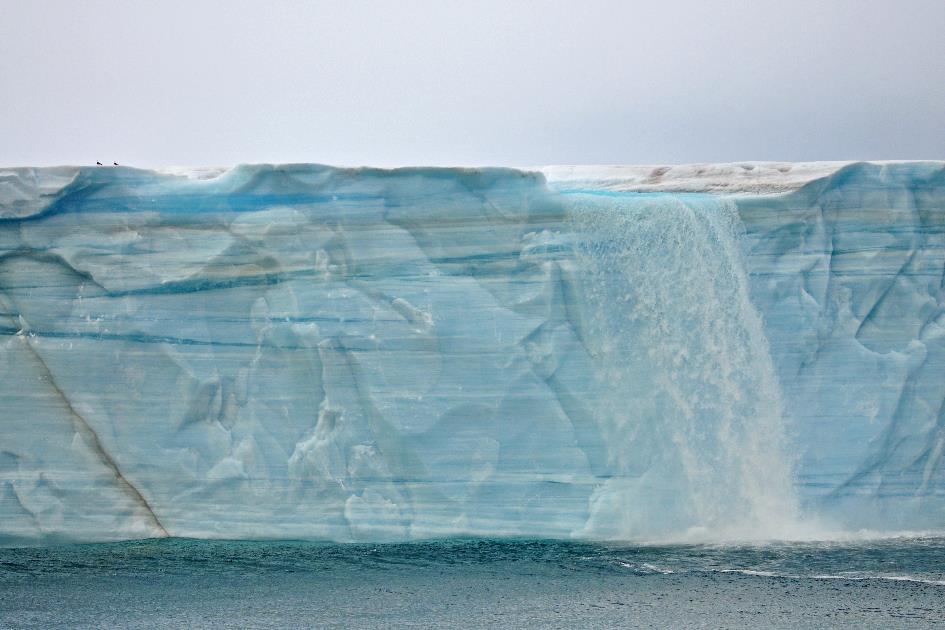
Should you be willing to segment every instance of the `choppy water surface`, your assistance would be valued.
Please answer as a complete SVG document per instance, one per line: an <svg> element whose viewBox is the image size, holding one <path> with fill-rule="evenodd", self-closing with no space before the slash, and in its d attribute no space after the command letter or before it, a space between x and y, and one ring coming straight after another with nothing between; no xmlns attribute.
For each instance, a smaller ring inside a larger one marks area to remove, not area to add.
<svg viewBox="0 0 945 630"><path fill-rule="evenodd" d="M748 546L611 546L561 542L460 540L394 545L335 545L298 542L201 541L177 539L41 548L0 549L0 627L145 627L424 626L585 627L669 625L678 626L900 626L921 627L945 623L945 538L911 538L851 543L779 544Z"/></svg>

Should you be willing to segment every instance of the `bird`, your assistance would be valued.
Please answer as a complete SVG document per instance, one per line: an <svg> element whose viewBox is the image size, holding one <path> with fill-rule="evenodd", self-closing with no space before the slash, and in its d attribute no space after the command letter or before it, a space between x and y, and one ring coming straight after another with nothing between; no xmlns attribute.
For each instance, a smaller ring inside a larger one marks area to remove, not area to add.
<svg viewBox="0 0 945 630"><path fill-rule="evenodd" d="M115 166L119 166L120 165L116 162L113 162L114 167Z"/></svg>
<svg viewBox="0 0 945 630"><path fill-rule="evenodd" d="M100 166L103 165L100 161L97 161L96 164Z"/></svg>

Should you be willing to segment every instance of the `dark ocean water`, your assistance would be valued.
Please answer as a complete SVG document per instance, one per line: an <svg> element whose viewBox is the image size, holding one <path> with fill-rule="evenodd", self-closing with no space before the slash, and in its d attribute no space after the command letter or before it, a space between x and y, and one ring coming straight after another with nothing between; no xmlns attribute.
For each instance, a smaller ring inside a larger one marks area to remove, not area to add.
<svg viewBox="0 0 945 630"><path fill-rule="evenodd" d="M0 628L96 627L220 627L243 628L310 627L624 627L929 627L945 625L945 538L912 538L852 543L775 544L748 546L624 546L546 541L457 540L388 545L215 541L175 539L37 548L0 548Z"/></svg>

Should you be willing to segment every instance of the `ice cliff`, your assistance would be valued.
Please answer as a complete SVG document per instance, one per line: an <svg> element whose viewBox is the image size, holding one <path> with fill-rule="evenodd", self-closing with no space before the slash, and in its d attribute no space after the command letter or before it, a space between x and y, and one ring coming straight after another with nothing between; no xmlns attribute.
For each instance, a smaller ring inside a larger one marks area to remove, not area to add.
<svg viewBox="0 0 945 630"><path fill-rule="evenodd" d="M608 169L549 168L543 173L501 169L338 169L313 165L257 166L191 172L104 168L0 169L0 544L165 536L398 540L459 535L623 539L787 538L867 528L878 531L945 529L945 171L940 163Z"/></svg>

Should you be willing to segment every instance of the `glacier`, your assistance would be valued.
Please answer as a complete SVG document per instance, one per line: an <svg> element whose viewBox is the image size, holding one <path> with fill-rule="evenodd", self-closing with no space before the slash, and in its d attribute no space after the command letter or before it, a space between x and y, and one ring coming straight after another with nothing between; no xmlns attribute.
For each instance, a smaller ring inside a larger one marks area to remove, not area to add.
<svg viewBox="0 0 945 630"><path fill-rule="evenodd" d="M316 165L247 165L226 169L0 168L0 545L170 537L394 541L456 536L571 538L594 540L758 540L945 529L945 163L901 162L614 167L345 169Z"/></svg>

